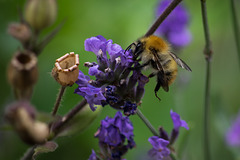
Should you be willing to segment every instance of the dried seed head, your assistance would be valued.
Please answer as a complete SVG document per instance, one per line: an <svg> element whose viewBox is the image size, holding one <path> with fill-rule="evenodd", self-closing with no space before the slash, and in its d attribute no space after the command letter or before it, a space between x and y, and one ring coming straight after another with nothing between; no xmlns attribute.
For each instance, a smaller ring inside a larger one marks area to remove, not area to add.
<svg viewBox="0 0 240 160"><path fill-rule="evenodd" d="M24 142L32 145L33 144L40 144L46 142L46 140L49 135L49 130L48 125L42 122L35 120L35 109L26 101L19 101L9 105L6 110L5 115L6 119L8 120L19 135Z"/></svg>
<svg viewBox="0 0 240 160"><path fill-rule="evenodd" d="M63 86L69 86L73 85L78 78L79 71L78 68L79 62L79 58L78 54L74 54L74 52L70 52L70 54L68 53L61 57L56 60L55 66L52 71L52 75L59 84Z"/></svg>
<svg viewBox="0 0 240 160"><path fill-rule="evenodd" d="M19 40L23 43L29 41L31 37L31 32L29 28L26 24L18 23L13 23L9 25L8 29L8 33L15 38Z"/></svg>
<svg viewBox="0 0 240 160"><path fill-rule="evenodd" d="M17 98L22 99L27 99L31 97L33 86L36 82L38 78L37 58L34 53L28 52L22 52L18 51L13 57L9 65L7 73L9 83L10 83L17 93Z"/></svg>
<svg viewBox="0 0 240 160"><path fill-rule="evenodd" d="M28 0L25 7L25 14L24 12L25 19L30 25L32 27L36 30L40 30L53 24L56 18L57 14L57 5L56 0Z"/></svg>

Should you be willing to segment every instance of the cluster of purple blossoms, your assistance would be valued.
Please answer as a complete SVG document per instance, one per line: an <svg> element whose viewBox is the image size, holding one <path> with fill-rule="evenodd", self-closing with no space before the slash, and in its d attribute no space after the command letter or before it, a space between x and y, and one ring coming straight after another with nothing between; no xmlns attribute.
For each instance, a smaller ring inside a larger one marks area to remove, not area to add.
<svg viewBox="0 0 240 160"><path fill-rule="evenodd" d="M188 45L191 41L192 37L190 32L188 28L189 20L189 14L188 12L183 5L179 4L170 14L167 18L160 26L157 30L156 33L166 38L173 47L174 48L178 49ZM159 16L167 7L171 2L171 0L162 0L159 4L156 11L156 15Z"/></svg>
<svg viewBox="0 0 240 160"><path fill-rule="evenodd" d="M101 153L100 154L103 159L107 159L112 160L118 159L120 160L123 155L129 150L127 149L133 149L131 148L135 147L135 143L133 139L133 127L128 117L123 117L121 111L117 112L114 118L111 118L107 117L103 120L101 121L101 125L95 135L99 140L99 145L101 149ZM89 157L96 157L96 155L94 151L93 151L91 156ZM127 144L125 144L125 141L127 141Z"/></svg>
<svg viewBox="0 0 240 160"><path fill-rule="evenodd" d="M155 160L165 160L171 158L169 157L171 152L169 148L170 148L169 146L173 144L178 136L180 127L183 127L187 129L187 130L189 129L187 124L186 121L182 120L179 115L171 110L170 113L173 123L174 127L171 134L171 137L169 137L167 132L161 127L160 130L160 137L154 136L149 138L148 142L149 141L153 147L148 153L150 157L154 159Z"/></svg>
<svg viewBox="0 0 240 160"><path fill-rule="evenodd" d="M229 129L227 133L226 134L226 141L229 146L235 147L239 147L240 145L240 114L239 112L238 116L232 125Z"/></svg>
<svg viewBox="0 0 240 160"><path fill-rule="evenodd" d="M100 105L104 106L108 104L115 109L119 109L123 110L125 115L135 114L137 106L143 96L144 92L144 85L148 82L148 78L142 74L140 70L135 70L131 73L130 67L134 64L131 51L124 51L119 44L113 44L112 40L107 40L103 37L99 35L85 40L85 50L95 53L97 57L97 62L85 62L85 66L89 68L89 75L91 76L95 76L95 80L91 80L89 76L83 74L80 70L79 72L79 76L77 81L78 87L74 92L84 97L87 101L90 107L93 111L96 109L94 105Z"/></svg>

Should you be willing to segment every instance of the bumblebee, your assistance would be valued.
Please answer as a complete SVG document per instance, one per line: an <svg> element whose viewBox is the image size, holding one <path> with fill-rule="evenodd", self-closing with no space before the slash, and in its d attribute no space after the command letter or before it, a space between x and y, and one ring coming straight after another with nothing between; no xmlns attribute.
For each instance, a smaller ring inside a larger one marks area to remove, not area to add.
<svg viewBox="0 0 240 160"><path fill-rule="evenodd" d="M160 101L160 99L157 94L161 86L167 93L169 90L169 86L173 83L176 78L178 70L177 65L189 71L191 71L190 67L182 60L173 53L170 51L170 47L168 43L161 38L154 35L150 35L150 36L140 38L140 39L128 46L126 50L130 50L131 48L133 55L133 59L138 62L141 62L141 65L132 67L131 69L134 70L134 69L149 68L149 67L153 69L153 71L148 77L150 78L156 76L157 76L157 83L154 90L156 98L157 97Z"/></svg>

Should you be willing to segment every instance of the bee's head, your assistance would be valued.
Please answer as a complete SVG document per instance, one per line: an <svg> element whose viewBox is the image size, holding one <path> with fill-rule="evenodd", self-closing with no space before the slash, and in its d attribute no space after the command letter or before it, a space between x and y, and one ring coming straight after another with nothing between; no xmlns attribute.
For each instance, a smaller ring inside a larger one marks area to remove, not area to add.
<svg viewBox="0 0 240 160"><path fill-rule="evenodd" d="M139 40L135 42L134 42L128 46L126 50L125 49L125 53L127 50L131 50L133 55L133 59L134 59L138 58L143 51L144 50L144 46L143 48L144 44L140 41Z"/></svg>

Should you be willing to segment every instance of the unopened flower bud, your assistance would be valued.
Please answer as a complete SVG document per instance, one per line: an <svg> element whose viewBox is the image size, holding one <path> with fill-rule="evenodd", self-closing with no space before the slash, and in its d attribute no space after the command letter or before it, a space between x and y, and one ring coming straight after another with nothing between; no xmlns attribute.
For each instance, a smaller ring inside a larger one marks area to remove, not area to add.
<svg viewBox="0 0 240 160"><path fill-rule="evenodd" d="M68 53L61 57L56 60L55 66L52 71L52 75L59 84L63 86L70 86L74 84L78 78L79 72L78 68L79 62L79 58L78 54L74 54L74 52L70 52L70 54L68 54Z"/></svg>
<svg viewBox="0 0 240 160"><path fill-rule="evenodd" d="M57 5L56 0L28 0L26 4L25 11L25 15L24 13L25 19L30 25L32 27L36 30L40 30L53 24L56 18L57 14Z"/></svg>
<svg viewBox="0 0 240 160"><path fill-rule="evenodd" d="M49 130L48 125L42 122L35 120L35 109L26 101L20 101L9 105L6 110L5 115L6 118L10 123L19 135L22 140L27 143L32 145L33 144L40 144L46 142L46 140L49 135Z"/></svg>
<svg viewBox="0 0 240 160"><path fill-rule="evenodd" d="M38 78L37 59L37 58L34 53L28 52L29 53L23 52L17 52L13 57L9 65L7 73L8 75L8 80L14 89L18 99L28 99L31 97L33 86L36 82Z"/></svg>
<svg viewBox="0 0 240 160"><path fill-rule="evenodd" d="M8 28L8 32L9 34L23 43L24 43L30 40L31 36L31 32L29 28L26 24L20 23L13 23L11 24L10 24Z"/></svg>
<svg viewBox="0 0 240 160"><path fill-rule="evenodd" d="M136 103L139 103L141 100L144 94L145 90L144 88L145 84L149 82L149 81L148 77L145 76L141 74L138 81L138 85L135 92L135 99Z"/></svg>

